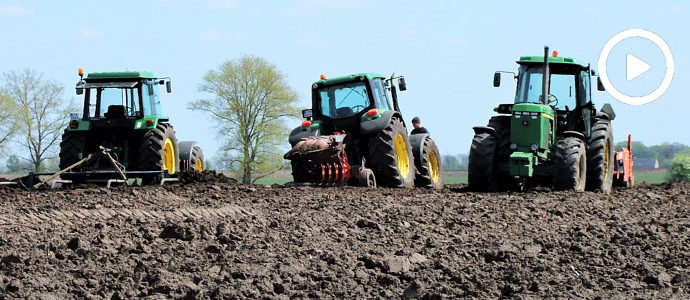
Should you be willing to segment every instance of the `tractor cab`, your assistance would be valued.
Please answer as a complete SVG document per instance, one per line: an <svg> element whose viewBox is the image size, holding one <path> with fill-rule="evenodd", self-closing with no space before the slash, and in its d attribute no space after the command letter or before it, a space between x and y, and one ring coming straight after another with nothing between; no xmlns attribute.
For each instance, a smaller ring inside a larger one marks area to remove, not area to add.
<svg viewBox="0 0 690 300"><path fill-rule="evenodd" d="M91 73L84 78L81 68L78 74L82 77L76 86L76 95L84 95L84 104L81 118L73 117L70 123L70 129L76 129L80 127L103 126L110 128L116 128L121 126L135 128L152 127L162 116L160 101L159 85L165 84L169 94L171 88L169 78L156 78L151 72L113 72Z"/></svg>
<svg viewBox="0 0 690 300"><path fill-rule="evenodd" d="M302 130L320 130L322 134L343 133L359 133L363 122L379 118L385 111L398 111L396 107L395 90L392 98L389 92L391 88L390 80L378 74L368 73L362 73L329 79L322 75L320 80L312 84L312 109L303 111L303 116L308 120L303 123ZM402 84L398 86L404 91L404 80L401 76Z"/></svg>
<svg viewBox="0 0 690 300"><path fill-rule="evenodd" d="M521 57L517 63L520 65L517 77L517 85L515 99L515 104L529 103L549 106L556 114L548 114L556 119L557 123L555 126L557 135L565 131L575 131L584 133L589 136L591 126L590 121L593 107L591 99L590 85L591 75L589 71L589 65L585 65L572 58L559 57L556 52L549 58L548 100L543 100L544 57L534 56Z"/></svg>

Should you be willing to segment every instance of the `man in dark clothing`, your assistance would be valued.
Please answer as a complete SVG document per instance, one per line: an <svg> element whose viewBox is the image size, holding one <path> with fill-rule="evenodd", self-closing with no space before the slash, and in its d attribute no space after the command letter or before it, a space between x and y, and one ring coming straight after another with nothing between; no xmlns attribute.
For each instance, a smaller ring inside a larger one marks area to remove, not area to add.
<svg viewBox="0 0 690 300"><path fill-rule="evenodd" d="M414 128L411 132L411 134L428 133L429 133L427 129L423 127L419 118L420 117L414 117L412 120L412 124Z"/></svg>

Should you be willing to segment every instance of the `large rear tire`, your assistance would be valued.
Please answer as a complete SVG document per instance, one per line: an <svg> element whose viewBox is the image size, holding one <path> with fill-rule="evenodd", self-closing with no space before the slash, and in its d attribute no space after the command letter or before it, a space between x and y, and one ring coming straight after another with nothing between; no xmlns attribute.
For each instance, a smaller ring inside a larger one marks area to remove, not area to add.
<svg viewBox="0 0 690 300"><path fill-rule="evenodd" d="M60 157L59 165L60 171L78 162L84 158L84 150L86 139L86 137L82 134L65 130L62 136L62 140L60 144L60 148L59 159ZM60 177L65 180L79 181L82 176L77 176L73 174L63 173ZM78 166L69 171L75 172L82 171L81 166Z"/></svg>
<svg viewBox="0 0 690 300"><path fill-rule="evenodd" d="M555 155L554 170L554 188L557 190L566 190L585 191L587 169L586 156L586 149L585 144L581 139L573 137L566 137L558 141Z"/></svg>
<svg viewBox="0 0 690 300"><path fill-rule="evenodd" d="M591 191L598 190L606 194L610 193L613 181L614 159L614 150L612 129L610 121L605 119L598 119L592 129L591 136L588 141L587 158L587 175L586 190Z"/></svg>
<svg viewBox="0 0 690 300"><path fill-rule="evenodd" d="M423 141L421 157L415 157L415 165L417 173L415 176L415 186L420 187L442 189L443 187L443 172L441 164L441 157L437 146L431 138L427 136Z"/></svg>
<svg viewBox="0 0 690 300"><path fill-rule="evenodd" d="M156 128L152 129L145 133L141 140L139 155L139 161L138 165L140 170L145 171L168 171L168 174L173 175L179 170L179 152L177 147L178 143L172 125L165 123L159 123ZM161 174L147 175L143 176L143 184L154 184L159 182L162 178Z"/></svg>
<svg viewBox="0 0 690 300"><path fill-rule="evenodd" d="M369 150L367 162L374 173L378 186L387 187L399 187L410 188L414 187L414 179L415 171L414 158L412 154L412 150L407 131L400 120L394 117L386 128L371 138L369 142Z"/></svg>

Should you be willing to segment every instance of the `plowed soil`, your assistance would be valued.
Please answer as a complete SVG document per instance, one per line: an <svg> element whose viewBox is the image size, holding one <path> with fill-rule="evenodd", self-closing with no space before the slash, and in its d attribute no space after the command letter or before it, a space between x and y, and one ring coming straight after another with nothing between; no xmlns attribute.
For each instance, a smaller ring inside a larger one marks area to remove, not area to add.
<svg viewBox="0 0 690 300"><path fill-rule="evenodd" d="M185 183L151 187L84 188L27 192L0 186L0 297L60 299L67 298L125 299L130 298L424 298L429 299L465 297L488 298L671 298L686 299L690 297L690 184L643 185L630 190L619 189L609 194L535 191L522 193L468 193L460 186L450 186L442 190L284 187L246 186L214 176L185 179Z"/></svg>

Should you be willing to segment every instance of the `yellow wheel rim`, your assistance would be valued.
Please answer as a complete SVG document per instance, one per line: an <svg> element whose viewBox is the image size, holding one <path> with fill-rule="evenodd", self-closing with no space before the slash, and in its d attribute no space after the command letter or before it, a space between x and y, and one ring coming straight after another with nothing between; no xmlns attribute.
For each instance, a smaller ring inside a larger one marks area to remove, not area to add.
<svg viewBox="0 0 690 300"><path fill-rule="evenodd" d="M603 169L603 181L606 182L608 178L609 174L608 175L609 171L608 169L610 160L610 147L608 139L605 143L604 150L604 157L602 169Z"/></svg>
<svg viewBox="0 0 690 300"><path fill-rule="evenodd" d="M198 158L195 162L195 166L194 169L198 172L202 172L203 170L203 165L201 160L199 159Z"/></svg>
<svg viewBox="0 0 690 300"><path fill-rule="evenodd" d="M433 151L432 150L429 154L428 164L428 168L430 172L430 176L432 180L433 183L438 182L440 176L439 171L439 166L437 157Z"/></svg>
<svg viewBox="0 0 690 300"><path fill-rule="evenodd" d="M176 165L174 151L174 146L172 142L169 138L166 138L163 151L163 169L168 171L170 175L176 172Z"/></svg>
<svg viewBox="0 0 690 300"><path fill-rule="evenodd" d="M408 176L410 167L409 162L409 157L407 151L407 146L401 134L396 134L394 141L394 147L397 160L397 166L400 173L403 178L407 178Z"/></svg>

